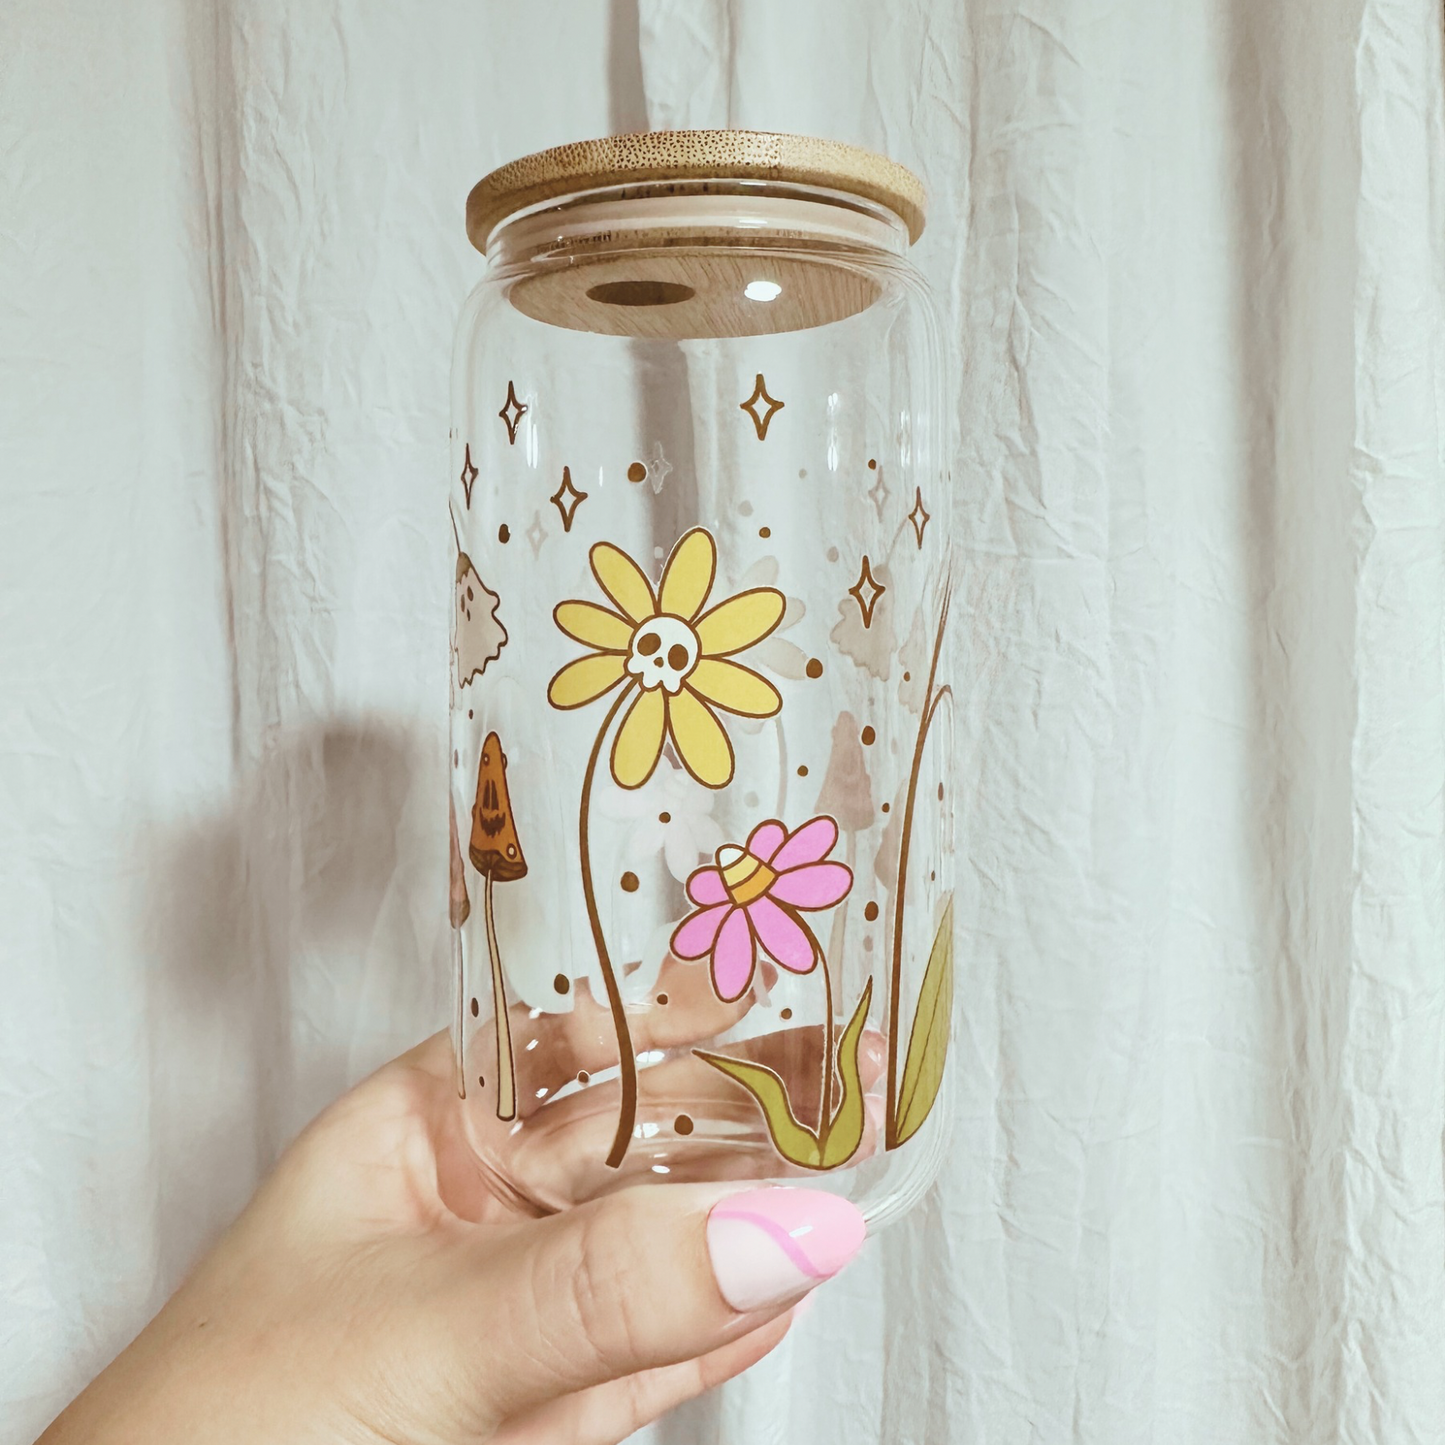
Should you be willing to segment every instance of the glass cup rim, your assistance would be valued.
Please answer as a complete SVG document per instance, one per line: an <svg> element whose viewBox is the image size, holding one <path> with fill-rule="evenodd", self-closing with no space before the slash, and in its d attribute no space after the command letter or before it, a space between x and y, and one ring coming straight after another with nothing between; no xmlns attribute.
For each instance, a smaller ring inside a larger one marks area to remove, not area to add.
<svg viewBox="0 0 1445 1445"><path fill-rule="evenodd" d="M485 251L490 271L585 250L589 253L649 246L750 247L765 246L841 248L897 262L906 256L910 242L905 222L887 207L854 194L808 183L723 179L618 184L587 188L545 200L513 213L492 232Z"/></svg>

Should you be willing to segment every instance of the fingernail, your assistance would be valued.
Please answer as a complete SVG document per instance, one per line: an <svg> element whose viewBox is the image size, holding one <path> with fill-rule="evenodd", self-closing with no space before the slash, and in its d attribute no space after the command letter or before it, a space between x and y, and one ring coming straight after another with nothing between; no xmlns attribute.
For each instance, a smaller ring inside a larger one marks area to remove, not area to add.
<svg viewBox="0 0 1445 1445"><path fill-rule="evenodd" d="M797 1188L770 1188L745 1192L722 1199L709 1213L706 1234L713 1270L722 1296L734 1310L747 1313L797 1297L838 1273L857 1254L867 1234L863 1215L850 1202L820 1190Z"/></svg>

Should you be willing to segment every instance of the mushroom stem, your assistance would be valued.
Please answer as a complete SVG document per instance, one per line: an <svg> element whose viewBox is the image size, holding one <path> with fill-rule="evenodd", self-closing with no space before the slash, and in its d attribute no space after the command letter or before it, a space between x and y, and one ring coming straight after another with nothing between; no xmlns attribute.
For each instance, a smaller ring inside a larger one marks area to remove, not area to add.
<svg viewBox="0 0 1445 1445"><path fill-rule="evenodd" d="M499 1119L510 1122L516 1115L515 1072L507 1000L493 913L493 874L489 871L486 876L484 894L484 914L492 977L497 1053L497 1114Z"/></svg>

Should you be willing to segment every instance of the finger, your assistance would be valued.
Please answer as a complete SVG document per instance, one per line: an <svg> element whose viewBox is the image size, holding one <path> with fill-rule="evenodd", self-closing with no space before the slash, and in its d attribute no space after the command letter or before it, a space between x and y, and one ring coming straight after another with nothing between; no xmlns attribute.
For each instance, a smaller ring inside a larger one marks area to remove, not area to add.
<svg viewBox="0 0 1445 1445"><path fill-rule="evenodd" d="M669 953L664 960L657 980L650 991L650 1005L634 1014L636 1035L647 1048L664 1049L686 1046L724 1033L738 1024L755 1005L756 999L751 992L732 1002L721 1001L713 987L708 966L694 962L684 962Z"/></svg>
<svg viewBox="0 0 1445 1445"><path fill-rule="evenodd" d="M509 1179L524 1182L528 1197L544 1205L543 1213L617 1191L657 1174L673 1183L810 1177L811 1171L789 1164L776 1152L756 1100L733 1079L688 1051L640 1070L633 1142L620 1168L608 1168L604 1162L615 1130L619 1091L615 1077L567 1087L497 1143ZM786 1081L796 1117L809 1126L818 1120L824 1031L812 1026L760 1036L729 1047L730 1055L769 1065ZM865 1034L858 1050L864 1093L880 1080L887 1051L881 1034ZM869 1108L855 1163L872 1153L878 1136L872 1110L884 1107L881 1096L864 1100ZM835 1085L832 1102L835 1109L841 1094Z"/></svg>
<svg viewBox="0 0 1445 1445"><path fill-rule="evenodd" d="M654 1105L671 1120L679 1110L690 1111L689 1118L706 1117L715 1101L746 1101L749 1096L720 1071L688 1050L645 1065L638 1072L639 1109ZM761 1064L777 1072L787 1085L795 1114L804 1121L818 1115L822 1080L823 1033L821 1026L807 1026L742 1040L727 1047L728 1056ZM568 1128L581 1117L614 1110L615 1079L590 1077L586 1086L569 1079L546 1099L521 1112L531 1128ZM881 1078L886 1057L886 1040L872 1029L860 1038L858 1057L861 1084L866 1094ZM837 1103L838 1087L835 1078L832 1102ZM613 1085L611 1097L605 1092Z"/></svg>
<svg viewBox="0 0 1445 1445"><path fill-rule="evenodd" d="M639 1055L689 1046L725 1034L744 1018L754 1003L751 995L732 1003L721 1002L712 989L707 969L670 958L665 961L647 1007L629 1007L627 1011L634 1052ZM617 1040L610 1009L595 999L590 988L575 989L573 1007L564 1013L533 1015L535 1010L514 1010L512 1029L516 1049L532 1053L528 1068L569 1078L580 1071L592 1073L617 1065ZM526 1049L533 1037L539 1039L536 1049Z"/></svg>
<svg viewBox="0 0 1445 1445"><path fill-rule="evenodd" d="M727 1195L708 1185L626 1190L538 1223L518 1227L498 1248L495 1236L481 1263L469 1312L485 1310L492 1316L492 1361L481 1387L502 1419L579 1389L707 1355L766 1323L854 1258L866 1234L863 1217L850 1202L817 1189L772 1188Z"/></svg>
<svg viewBox="0 0 1445 1445"><path fill-rule="evenodd" d="M703 1151L743 1147L762 1120L753 1097L733 1079L689 1052L640 1070L638 1080L637 1126L633 1147L640 1163L672 1161L685 1167L673 1182L684 1182ZM615 1078L566 1087L527 1118L526 1137L511 1140L510 1154L555 1153L566 1135L565 1151L573 1165L605 1148L615 1126L617 1090ZM785 1082L796 1118L810 1124L818 1118L821 1086L821 1028L800 1029L801 1040L775 1033L730 1046L729 1056L760 1063L774 1070ZM858 1053L862 1088L866 1095L880 1081L886 1057L885 1041L877 1032L863 1035ZM832 1104L836 1106L840 1095L835 1081Z"/></svg>
<svg viewBox="0 0 1445 1445"><path fill-rule="evenodd" d="M681 1404L743 1373L778 1345L792 1325L793 1311L789 1311L737 1340L699 1359L649 1370L563 1397L507 1424L495 1438L492 1445L615 1445Z"/></svg>
<svg viewBox="0 0 1445 1445"><path fill-rule="evenodd" d="M731 1137L720 1137L712 1144L686 1140L686 1154L679 1150L644 1153L639 1149L630 1152L620 1169L607 1169L601 1157L612 1137L613 1123L610 1119L588 1121L585 1134L558 1140L548 1149L539 1143L536 1151L517 1167L526 1167L529 1190L559 1208L635 1186L647 1178L656 1183L653 1160L665 1158L669 1184L729 1182L737 1184L784 1180L807 1181L817 1179L817 1171L787 1161L773 1146L755 1102L745 1097L729 1113L712 1121L712 1127L720 1136L724 1127L731 1127ZM861 1140L848 1162L854 1168L876 1152L881 1137L882 1099L869 1096ZM558 1150L570 1154L574 1147L586 1151L582 1160L557 1159Z"/></svg>
<svg viewBox="0 0 1445 1445"><path fill-rule="evenodd" d="M570 1014L514 1021L513 1034L519 1057L525 1059L526 1083L517 1102L522 1119L551 1109L588 1088L607 1083L596 1075L616 1068L616 1045L610 1013L581 997ZM789 1081L795 1108L803 1118L817 1112L822 1078L823 1026L811 1024L775 1030L726 1046L729 1055L765 1064ZM640 1083L669 1052L687 1050L732 1028L741 1017L736 1006L713 1005L712 1009L691 1007L685 998L667 995L670 1009L654 1009L633 1035L634 1053L640 1062ZM860 1039L859 1064L865 1090L880 1076L886 1051L884 1035L870 1028ZM495 1048L489 1027L478 1033L483 1055L493 1057Z"/></svg>
<svg viewBox="0 0 1445 1445"><path fill-rule="evenodd" d="M787 1164L758 1133L763 1126L754 1100L717 1070L687 1054L641 1072L638 1115L639 1138L620 1172L602 1165L615 1128L616 1084L605 1081L554 1100L529 1118L527 1130L510 1145L511 1164L535 1197L559 1207L618 1190L650 1174L655 1163L664 1161L674 1183L726 1181L745 1182L811 1174ZM502 1219L515 1212L480 1165L457 1108L449 1033L443 1030L375 1074L363 1090L404 1085L420 1095L417 1106L428 1121L434 1148L437 1193L444 1207L470 1222ZM780 1069L797 1044L784 1032L740 1043L733 1052ZM884 1064L881 1038L865 1034L859 1051L864 1090L876 1083ZM806 1119L816 1112L818 1071L812 1067L797 1083L800 1115ZM869 1156L876 1146L876 1130L870 1115L855 1163ZM821 1057L821 1028L797 1030L810 1036L802 1051ZM687 1119L691 1138L678 1135L678 1120Z"/></svg>
<svg viewBox="0 0 1445 1445"><path fill-rule="evenodd" d="M444 1029L425 1039L384 1066L374 1078L398 1069L414 1071L437 1085L443 1085L455 1090L455 1062L450 1030Z"/></svg>
<svg viewBox="0 0 1445 1445"><path fill-rule="evenodd" d="M517 1086L516 1108L524 1119L572 1084L584 1084L594 1075L618 1068L618 1042L611 1009L597 1001L590 989L578 987L566 1011L548 1012L519 1003L509 1009L510 1041ZM652 1056L721 1036L737 1025L754 1005L751 996L730 1004L722 1003L712 990L707 970L669 958L663 964L650 1005L626 1009L633 1055L645 1066ZM494 1097L498 1059L494 1021L487 1015L473 1028L466 1045L467 1092L485 1100ZM480 1010L483 1001L474 997L472 1003Z"/></svg>
<svg viewBox="0 0 1445 1445"><path fill-rule="evenodd" d="M823 1075L824 1031L821 1025L805 1025L775 1031L725 1045L722 1051L728 1056L761 1064L777 1072L786 1083L794 1112L800 1119L811 1120L819 1111ZM860 1036L857 1055L862 1088L866 1094L881 1077L886 1063L886 1037L876 1029L866 1028ZM840 1087L835 1066L833 1071L832 1102L836 1108Z"/></svg>
<svg viewBox="0 0 1445 1445"><path fill-rule="evenodd" d="M512 1201L502 1198L482 1166L466 1130L463 1112L459 1107L454 1054L450 1030L439 1031L382 1068L352 1093L390 1089L405 1093L427 1130L431 1147L432 1183L439 1206L467 1222L500 1222L517 1216Z"/></svg>

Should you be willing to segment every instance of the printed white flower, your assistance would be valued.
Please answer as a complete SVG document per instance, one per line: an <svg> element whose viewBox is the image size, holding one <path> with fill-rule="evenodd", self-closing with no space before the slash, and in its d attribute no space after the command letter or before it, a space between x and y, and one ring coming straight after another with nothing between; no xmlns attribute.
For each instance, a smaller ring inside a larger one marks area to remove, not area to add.
<svg viewBox="0 0 1445 1445"><path fill-rule="evenodd" d="M778 675L796 681L805 677L807 656L798 646L780 635L790 630L803 619L807 610L802 599L785 594L785 607L782 619L772 634L754 648L753 657ZM778 558L769 555L761 558L747 571L740 584L744 591L762 588L776 588L780 570Z"/></svg>
<svg viewBox="0 0 1445 1445"><path fill-rule="evenodd" d="M684 769L665 757L648 783L638 790L611 792L599 801L601 812L627 826L622 851L625 861L634 865L662 854L671 876L684 883L703 857L710 857L724 841L722 829L712 816L714 792L694 782Z"/></svg>

